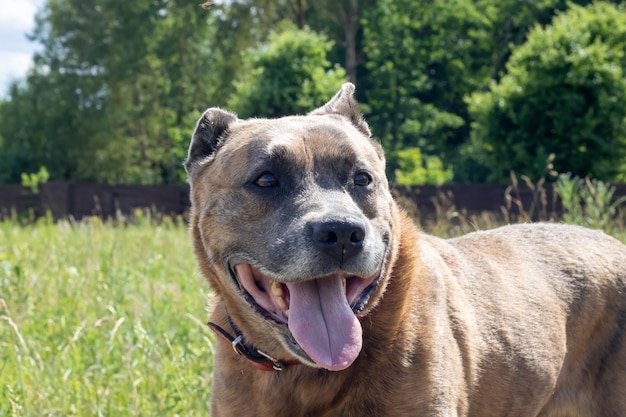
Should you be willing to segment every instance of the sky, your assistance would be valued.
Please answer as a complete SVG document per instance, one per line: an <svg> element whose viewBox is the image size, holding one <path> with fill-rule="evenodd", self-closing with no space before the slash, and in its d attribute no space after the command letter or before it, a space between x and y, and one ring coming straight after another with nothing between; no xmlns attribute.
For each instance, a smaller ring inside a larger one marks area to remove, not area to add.
<svg viewBox="0 0 626 417"><path fill-rule="evenodd" d="M40 49L39 45L28 40L26 34L31 33L34 27L34 18L36 13L44 4L46 0L0 0L0 97L6 96L9 84L12 80L23 79L31 65L34 52Z"/></svg>

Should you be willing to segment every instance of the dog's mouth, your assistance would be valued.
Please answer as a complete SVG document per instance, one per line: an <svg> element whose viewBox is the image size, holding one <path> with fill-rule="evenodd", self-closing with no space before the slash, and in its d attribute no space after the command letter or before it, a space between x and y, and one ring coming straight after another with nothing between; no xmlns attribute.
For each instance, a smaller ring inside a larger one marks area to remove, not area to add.
<svg viewBox="0 0 626 417"><path fill-rule="evenodd" d="M241 263L234 266L234 275L241 289L259 313L281 325L286 325L296 343L316 365L329 370L341 370L351 366L362 348L362 329L357 316L364 308L369 298L376 288L380 279L381 269L368 277L360 277L339 271L323 277L299 282L282 282L266 276L257 268L247 263Z"/></svg>

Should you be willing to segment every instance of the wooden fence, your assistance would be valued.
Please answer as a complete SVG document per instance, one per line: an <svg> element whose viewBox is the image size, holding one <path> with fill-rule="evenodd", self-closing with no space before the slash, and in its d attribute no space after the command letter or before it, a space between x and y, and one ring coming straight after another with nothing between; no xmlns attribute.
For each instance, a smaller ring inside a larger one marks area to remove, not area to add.
<svg viewBox="0 0 626 417"><path fill-rule="evenodd" d="M168 215L182 215L189 209L189 187L185 184L153 185L119 185L55 182L40 185L38 193L33 193L30 189L17 185L0 185L0 216L4 216L25 213L32 213L36 216L42 216L48 211L57 219L71 216L77 219L93 215L105 218L115 217L120 214L130 214L136 209L147 209Z"/></svg>
<svg viewBox="0 0 626 417"><path fill-rule="evenodd" d="M49 211L56 219L71 216L78 219L88 216L114 217L120 214L127 215L138 209L145 209L167 215L185 215L189 208L189 188L187 184L177 184L146 186L134 185L116 185L60 182L52 182L40 186L39 193L33 193L30 189L17 185L0 185L0 217L33 213L34 216L41 216ZM520 207L528 211L535 196L533 190L524 187L507 192L507 185L481 184L456 184L458 185L396 187L392 190L401 204L423 220L434 215L439 211L452 209L468 215L484 212L501 213L504 208L514 215L519 212ZM558 213L560 209L559 201L553 198L552 187L548 184L545 189L546 197L545 204L539 204L549 213ZM626 184L617 184L614 198L626 195Z"/></svg>

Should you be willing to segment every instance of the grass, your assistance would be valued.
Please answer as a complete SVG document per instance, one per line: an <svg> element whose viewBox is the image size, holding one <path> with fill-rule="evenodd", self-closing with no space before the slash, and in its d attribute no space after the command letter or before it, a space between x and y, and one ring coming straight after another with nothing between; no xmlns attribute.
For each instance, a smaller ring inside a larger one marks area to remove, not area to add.
<svg viewBox="0 0 626 417"><path fill-rule="evenodd" d="M14 221L0 222L0 416L206 416L211 385L212 359L212 337L204 325L207 287L198 275L185 226L171 220L155 225L145 219L126 226L106 224L95 218L80 223L40 221L34 225L21 226Z"/></svg>
<svg viewBox="0 0 626 417"><path fill-rule="evenodd" d="M198 275L187 231L181 220L163 219L157 223L139 211L131 221L105 223L96 217L80 222L63 221L55 223L48 219L0 221L0 416L207 416L211 386L213 336L205 326L208 287ZM563 197L569 189L577 189L563 202L570 222L596 227L603 221L607 232L626 242L626 215L619 209L622 201L612 202L612 190L599 183L567 178L561 184ZM492 228L511 221L530 221L533 216L521 207L516 218L504 206L502 215L486 214L468 216L454 208L452 196L441 195L434 203L437 211L433 221L423 225L426 231L441 236L455 236L479 229ZM538 207L539 213L547 213L542 184L536 184ZM516 205L514 188L508 201Z"/></svg>

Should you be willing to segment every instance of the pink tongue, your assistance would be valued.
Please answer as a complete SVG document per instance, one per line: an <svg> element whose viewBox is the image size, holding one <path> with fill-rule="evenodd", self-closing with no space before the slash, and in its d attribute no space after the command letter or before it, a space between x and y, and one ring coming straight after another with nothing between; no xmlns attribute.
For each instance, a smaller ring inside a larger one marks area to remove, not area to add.
<svg viewBox="0 0 626 417"><path fill-rule="evenodd" d="M348 304L340 276L334 276L298 283L291 283L287 284L290 294L288 326L296 341L315 363L331 371L337 371L349 367L357 357L362 347L362 331L359 321Z"/></svg>

